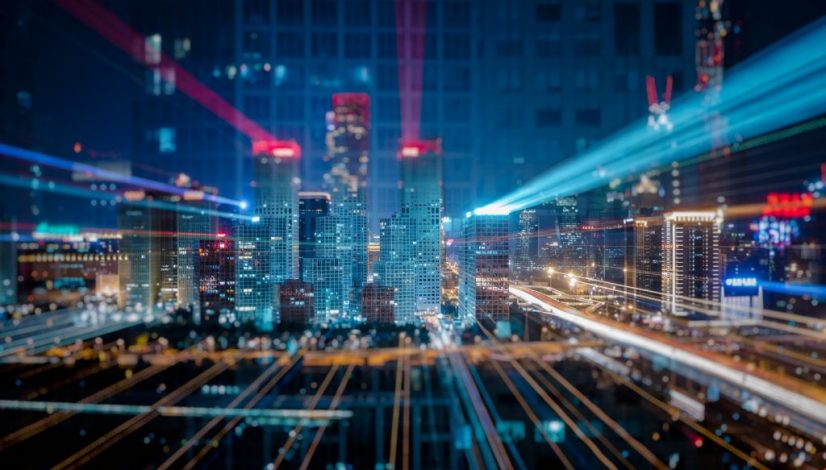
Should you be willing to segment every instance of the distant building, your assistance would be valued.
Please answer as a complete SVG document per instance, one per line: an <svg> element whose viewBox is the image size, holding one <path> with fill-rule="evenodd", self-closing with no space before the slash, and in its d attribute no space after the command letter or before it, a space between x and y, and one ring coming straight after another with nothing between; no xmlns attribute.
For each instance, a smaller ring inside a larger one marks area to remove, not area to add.
<svg viewBox="0 0 826 470"><path fill-rule="evenodd" d="M663 232L663 259L662 276L665 313L677 315L685 315L692 312L691 298L720 303L721 273L720 244L721 221L716 213L712 211L705 212L673 212L665 214L665 220ZM701 303L702 309L714 308Z"/></svg>
<svg viewBox="0 0 826 470"><path fill-rule="evenodd" d="M196 274L198 281L198 298L200 306L200 319L202 323L215 325L224 322L231 322L235 320L236 297L236 246L234 241L220 238L213 240L199 240L196 261Z"/></svg>
<svg viewBox="0 0 826 470"><path fill-rule="evenodd" d="M416 279L412 253L414 245L412 221L409 217L394 215L392 218L380 220L380 253L374 268L373 282L386 286L392 286L395 291L395 320L400 323L411 323L416 321Z"/></svg>
<svg viewBox="0 0 826 470"><path fill-rule="evenodd" d="M570 196L557 199L555 203L558 235L559 252L558 266L553 266L558 270L568 272L584 272L587 261L585 244L580 224L577 196Z"/></svg>
<svg viewBox="0 0 826 470"><path fill-rule="evenodd" d="M362 307L362 314L366 322L371 323L375 323L390 324L396 322L395 311L395 289L392 287L379 285L372 283L367 283L362 291L362 297L361 301Z"/></svg>
<svg viewBox="0 0 826 470"><path fill-rule="evenodd" d="M536 209L525 209L511 214L511 221L514 227L512 241L510 245L511 253L510 259L511 265L511 274L514 279L523 280L530 280L539 268L539 227Z"/></svg>
<svg viewBox="0 0 826 470"><path fill-rule="evenodd" d="M495 321L507 321L509 317L508 215L470 215L465 219L464 236L460 242L459 313L464 319L489 319Z"/></svg>
<svg viewBox="0 0 826 470"><path fill-rule="evenodd" d="M313 321L315 316L314 291L312 284L299 280L292 279L281 283L278 288L280 321L282 324L303 325L309 324Z"/></svg>
<svg viewBox="0 0 826 470"><path fill-rule="evenodd" d="M197 267L200 241L213 239L216 235L215 230L215 223L212 213L215 205L205 198L206 194L217 195L217 189L196 187L185 193L186 210L178 210L177 217L177 304L181 308L191 309L195 315L200 306L199 297L199 285Z"/></svg>
<svg viewBox="0 0 826 470"><path fill-rule="evenodd" d="M400 216L411 220L407 230L412 230L409 238L414 244L408 247L413 256L411 260L415 274L415 310L417 314L436 314L440 312L441 298L441 259L442 255L441 236L441 223L443 211L442 192L442 146L441 139L403 142L400 150L401 182L401 209Z"/></svg>
<svg viewBox="0 0 826 470"><path fill-rule="evenodd" d="M119 254L118 256L118 238L99 238L95 236L87 237L79 235L70 237L50 237L16 243L16 262L18 302L23 303L41 305L53 303L63 306L74 305L86 295L114 296L118 293L117 279ZM11 299L8 303L14 303L16 299Z"/></svg>
<svg viewBox="0 0 826 470"><path fill-rule="evenodd" d="M239 220L234 227L234 239L236 246L236 315L239 322L252 323L263 330L271 327L274 320L274 283L271 270L273 244L271 240L272 232L267 222L259 217L255 217L251 220Z"/></svg>
<svg viewBox="0 0 826 470"><path fill-rule="evenodd" d="M346 218L333 215L325 215L315 219L316 228L311 257L302 260L302 268L301 279L313 285L315 296L316 320L323 322L343 321L350 318L351 307L352 273L353 265L351 261L352 245L347 242L349 235Z"/></svg>
<svg viewBox="0 0 826 470"><path fill-rule="evenodd" d="M664 221L662 217L637 217L637 218L625 220L626 243L626 261L624 273L624 285L629 288L629 298L634 299L634 303L638 306L646 305L650 310L657 311L661 308L663 252L663 225Z"/></svg>
<svg viewBox="0 0 826 470"><path fill-rule="evenodd" d="M342 263L352 267L343 273L349 278L344 280L348 285L345 317L352 317L358 314L360 299L360 289L367 280L368 248L368 184L370 117L370 97L364 93L337 93L332 96L332 111L327 113L326 156L330 163L329 171L324 175L324 187L329 190L331 197L330 213L342 223L342 231L336 243L347 249L338 249L338 255L342 256Z"/></svg>
<svg viewBox="0 0 826 470"><path fill-rule="evenodd" d="M300 272L304 272L305 260L316 257L318 229L318 218L330 215L331 197L329 193L323 192L299 192L299 266Z"/></svg>

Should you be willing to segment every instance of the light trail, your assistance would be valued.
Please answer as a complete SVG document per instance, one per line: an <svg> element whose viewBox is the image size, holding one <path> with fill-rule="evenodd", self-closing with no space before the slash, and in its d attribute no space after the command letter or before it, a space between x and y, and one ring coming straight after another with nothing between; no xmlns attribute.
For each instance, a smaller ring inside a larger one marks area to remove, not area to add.
<svg viewBox="0 0 826 470"><path fill-rule="evenodd" d="M228 417L239 417L257 419L277 419L288 424L292 422L303 425L318 425L335 420L347 419L352 417L352 411L345 411L301 409L242 409L230 407L164 406L155 407L148 405L110 404L88 404L69 402L16 400L0 399L0 410L31 411L50 413L57 412L61 413L113 415L140 415L153 412L165 417L186 417L222 419Z"/></svg>
<svg viewBox="0 0 826 470"><path fill-rule="evenodd" d="M255 396L244 405L244 409L251 409L255 407L263 397L267 395L281 380L292 368L300 362L304 354L304 350L299 350L293 358L289 359L288 364L283 367L278 372ZM233 429L240 423L242 417L235 417L229 422L205 445L200 450L183 468L186 470L190 470L196 467L197 465L212 449L217 448L221 440Z"/></svg>
<svg viewBox="0 0 826 470"><path fill-rule="evenodd" d="M79 404L93 404L98 403L107 399L114 395L150 378L169 368L168 364L160 366L152 366L142 370L135 374L114 384L108 386L78 401ZM68 419L76 414L72 412L54 414L30 424L7 435L0 439L0 451L4 450Z"/></svg>
<svg viewBox="0 0 826 470"><path fill-rule="evenodd" d="M823 401L788 389L769 380L735 368L704 356L686 350L685 346L657 339L651 335L644 335L612 326L605 322L587 318L555 307L540 298L545 295L524 288L510 287L511 294L527 302L540 306L551 315L562 319L598 335L615 341L637 347L684 364L707 374L738 385L757 395L787 407L804 416L811 417L826 423L826 405ZM780 377L776 377L775 381L780 382Z"/></svg>
<svg viewBox="0 0 826 470"><path fill-rule="evenodd" d="M405 356L403 360L404 368L403 409L403 437L402 460L402 470L409 470L410 462L410 407L411 393L410 386L411 375L410 356Z"/></svg>
<svg viewBox="0 0 826 470"><path fill-rule="evenodd" d="M400 407L402 380L402 365L405 357L401 356L396 360L396 373L392 414L391 434L390 441L389 457L388 461L391 468L396 468L396 456L397 448ZM403 333L399 335L399 349L402 349L404 336Z"/></svg>
<svg viewBox="0 0 826 470"><path fill-rule="evenodd" d="M575 435L581 440L601 463L606 468L613 470L617 470L616 466L602 451L581 429L577 424L542 388L524 368L524 367L509 354L503 352L503 357L508 363L549 407L560 418L573 430ZM489 338L494 338L494 335L485 328L477 319L477 323L480 328Z"/></svg>
<svg viewBox="0 0 826 470"><path fill-rule="evenodd" d="M315 435L313 440L310 445L300 466L299 470L307 470L315 452L327 428L326 423L325 425L320 426ZM349 365L344 374L343 380L340 383L332 399L328 408L328 411L334 411L339 405L344 392L350 379L355 366L353 365Z"/></svg>
<svg viewBox="0 0 826 470"><path fill-rule="evenodd" d="M78 20L85 24L139 63L156 70L173 71L160 74L162 80L188 96L228 124L254 141L259 140L274 140L275 137L208 87L199 81L195 77L166 54L145 43L144 35L134 30L118 17L94 0L54 0L54 2ZM142 45L139 51L135 51L135 45Z"/></svg>
<svg viewBox="0 0 826 470"><path fill-rule="evenodd" d="M536 414L526 401L522 394L516 387L497 361L491 361L491 364L500 377L519 404L529 419L534 425L535 429L538 429L543 438L550 447L563 466L568 470L572 470L575 468L571 463L565 454L555 442L550 438Z"/></svg>
<svg viewBox="0 0 826 470"><path fill-rule="evenodd" d="M749 139L822 114L826 107L826 91L822 87L822 77L826 69L826 52L819 45L826 42L826 20L821 19L733 69L717 103L709 105L703 103L703 96L693 93L684 95L674 103L670 116L676 130L667 134L652 132L643 122L632 125L580 155L562 163L515 191L490 204L477 209L478 214L506 213L565 195L581 192L604 185L611 180L658 166L667 161L685 160L712 146L713 136L707 132L703 118L707 113L716 113L726 118L730 134Z"/></svg>
<svg viewBox="0 0 826 470"><path fill-rule="evenodd" d="M45 181L37 182L31 178L26 178L0 173L0 184L27 190L41 191L73 197L89 199L103 199L115 203L127 203L132 206L155 208L163 209L171 211L210 215L223 218L252 221L254 216L247 216L229 212L190 206L184 203L176 203L152 199L148 199L133 201L124 201L121 196L110 192L96 192L75 186Z"/></svg>
<svg viewBox="0 0 826 470"><path fill-rule="evenodd" d="M597 366L608 374L616 383L624 385L636 393L650 403L668 413L671 417L684 423L700 434L714 442L754 468L762 470L769 470L767 467L753 457L734 446L700 424L696 420L674 407L660 400L644 390L626 378L619 375L603 364L599 362L592 362Z"/></svg>
<svg viewBox="0 0 826 470"><path fill-rule="evenodd" d="M293 444L303 429L303 425L299 422L288 434L288 438L284 445L279 449L278 454L272 466L276 470L283 464ZM334 378L339 367L338 365L333 365L328 372L319 386L315 394L305 408L310 411L314 411L333 378Z"/></svg>
<svg viewBox="0 0 826 470"><path fill-rule="evenodd" d="M230 402L226 408L227 412L214 417L194 434L186 439L186 443L180 447L159 466L157 470L165 470L169 468L190 449L197 443L210 431L229 415L229 411L235 412L242 401L246 399L249 395L260 387L278 368L278 361L273 361L273 364L269 367L257 378Z"/></svg>
<svg viewBox="0 0 826 470"><path fill-rule="evenodd" d="M229 368L229 364L220 361L188 381L183 385L169 393L149 407L147 411L127 420L53 467L53 470L74 469L86 464L99 455L119 442L124 438L158 416L158 407L173 405L201 387L205 383L215 378Z"/></svg>
<svg viewBox="0 0 826 470"><path fill-rule="evenodd" d="M38 152L0 143L0 154L29 163L47 166L67 171L71 173L82 173L105 181L114 182L151 190L178 195L183 197L194 190L171 185L140 177L122 174L117 172L107 170L91 165L67 160ZM205 200L219 204L225 204L240 207L244 206L243 201L236 200L203 192L202 193ZM100 192L95 195L100 196Z"/></svg>

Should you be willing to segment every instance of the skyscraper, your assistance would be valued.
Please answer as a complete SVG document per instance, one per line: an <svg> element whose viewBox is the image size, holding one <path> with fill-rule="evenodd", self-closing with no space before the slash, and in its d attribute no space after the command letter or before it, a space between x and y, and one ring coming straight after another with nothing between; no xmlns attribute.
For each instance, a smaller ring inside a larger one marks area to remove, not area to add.
<svg viewBox="0 0 826 470"><path fill-rule="evenodd" d="M177 305L186 309L192 309L194 314L198 314L200 305L199 298L199 284L197 266L200 240L211 240L214 235L214 222L211 212L215 205L205 198L206 194L217 195L217 190L210 188L193 187L184 194L184 199L193 210L189 211L180 211L177 215Z"/></svg>
<svg viewBox="0 0 826 470"><path fill-rule="evenodd" d="M299 240L298 229L298 191L300 184L298 169L298 161L301 156L301 148L293 141L270 140L253 143L254 167L254 214L260 218L261 225L269 228L271 244L271 282L278 283L298 277L298 244Z"/></svg>
<svg viewBox="0 0 826 470"><path fill-rule="evenodd" d="M350 315L355 315L359 311L360 291L367 279L368 216L367 210L368 192L370 101L366 93L336 93L332 99L333 111L328 113L326 142L328 151L327 157L330 162L330 170L324 177L324 183L331 193L331 214L341 220L344 230L338 242L349 246L349 253L343 262L351 264L350 279L346 280L350 285L349 292Z"/></svg>
<svg viewBox="0 0 826 470"><path fill-rule="evenodd" d="M415 277L415 309L418 314L436 314L440 312L441 262L442 253L441 238L441 221L443 212L442 199L442 151L440 139L403 142L400 150L401 184L401 217L408 219L409 240L413 243L409 246Z"/></svg>
<svg viewBox="0 0 826 470"><path fill-rule="evenodd" d="M259 328L267 329L273 324L274 296L275 283L272 278L273 244L271 227L259 216L255 216L250 220L237 220L234 229L234 238L237 250L236 261L236 315L239 322L252 323Z"/></svg>
<svg viewBox="0 0 826 470"><path fill-rule="evenodd" d="M392 287L379 285L372 283L367 283L362 291L362 298L361 303L363 316L368 323L393 323L395 320L395 289Z"/></svg>
<svg viewBox="0 0 826 470"><path fill-rule="evenodd" d="M538 267L539 245L539 227L536 209L525 209L511 214L515 235L511 244L511 272L513 277L520 280L529 280L536 271Z"/></svg>
<svg viewBox="0 0 826 470"><path fill-rule="evenodd" d="M509 316L508 215L478 215L468 214L465 220L464 233L460 248L459 309L460 316L467 320L487 319L499 322L508 320Z"/></svg>
<svg viewBox="0 0 826 470"><path fill-rule="evenodd" d="M720 275L721 271L720 250L720 238L721 220L713 210L703 212L673 212L665 214L665 222L663 232L663 258L662 277L665 312L674 315L685 315L691 313L693 307L687 304L686 299L698 299L716 302L720 301ZM711 308L703 304L704 309Z"/></svg>
<svg viewBox="0 0 826 470"><path fill-rule="evenodd" d="M663 243L663 225L664 221L662 217L638 217L625 221L626 237L626 260L624 285L630 287L630 296L637 306L647 305L650 310L657 311L661 308L660 301L651 299L659 299L662 289Z"/></svg>
<svg viewBox="0 0 826 470"><path fill-rule="evenodd" d="M329 193L323 192L299 192L299 271L303 277L304 267L307 259L315 258L317 250L317 240L319 227L318 218L330 215L330 210L331 198Z"/></svg>
<svg viewBox="0 0 826 470"><path fill-rule="evenodd" d="M198 295L200 318L202 323L216 325L223 320L231 322L235 321L236 293L236 247L234 241L219 237L214 240L199 240L196 260L196 276L198 280Z"/></svg>

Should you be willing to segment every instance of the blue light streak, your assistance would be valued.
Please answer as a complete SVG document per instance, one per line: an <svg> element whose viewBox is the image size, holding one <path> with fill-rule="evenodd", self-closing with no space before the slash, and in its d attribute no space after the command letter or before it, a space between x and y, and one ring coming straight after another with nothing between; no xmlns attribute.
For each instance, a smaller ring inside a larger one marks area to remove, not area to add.
<svg viewBox="0 0 826 470"><path fill-rule="evenodd" d="M533 206L559 197L582 192L606 185L612 180L652 169L672 161L681 161L710 150L714 144L714 137L707 127L707 117L716 114L727 123L725 140L752 138L826 113L826 47L826 19L821 19L774 45L732 70L715 103L709 103L706 95L692 92L683 95L673 103L670 117L675 127L671 133L658 132L649 128L644 120L634 123L581 154L562 162L526 184L496 201L475 210L475 214L501 214Z"/></svg>
<svg viewBox="0 0 826 470"><path fill-rule="evenodd" d="M155 190L182 196L190 190L136 176L125 175L86 164L71 161L2 143L0 143L0 153L9 157L28 162L73 172L86 173L96 176L102 180L121 183L146 189ZM205 199L218 204L226 204L246 209L246 202L210 194L204 194Z"/></svg>

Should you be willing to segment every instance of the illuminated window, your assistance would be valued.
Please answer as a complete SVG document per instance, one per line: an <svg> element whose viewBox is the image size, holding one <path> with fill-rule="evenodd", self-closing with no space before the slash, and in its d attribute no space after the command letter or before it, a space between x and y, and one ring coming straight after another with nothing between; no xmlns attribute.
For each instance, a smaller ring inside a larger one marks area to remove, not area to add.
<svg viewBox="0 0 826 470"><path fill-rule="evenodd" d="M146 37L144 44L144 61L148 64L158 64L161 60L161 54L162 38L160 34L153 34Z"/></svg>
<svg viewBox="0 0 826 470"><path fill-rule="evenodd" d="M191 48L191 42L189 38L179 38L175 40L174 51L175 59L178 60L186 58Z"/></svg>
<svg viewBox="0 0 826 470"><path fill-rule="evenodd" d="M158 139L158 149L160 153L174 153L176 150L176 132L174 128L165 128L167 127L158 129L157 133Z"/></svg>

